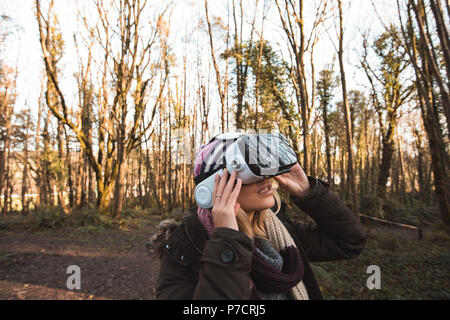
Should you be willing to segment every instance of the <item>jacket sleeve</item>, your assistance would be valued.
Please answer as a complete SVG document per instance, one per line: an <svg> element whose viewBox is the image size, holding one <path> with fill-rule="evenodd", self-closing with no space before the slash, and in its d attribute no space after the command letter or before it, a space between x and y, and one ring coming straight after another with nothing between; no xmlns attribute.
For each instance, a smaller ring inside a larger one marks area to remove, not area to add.
<svg viewBox="0 0 450 320"><path fill-rule="evenodd" d="M366 237L360 223L348 207L329 189L329 185L319 179L308 177L311 187L311 191L304 197L300 198L290 197L297 206L308 214L314 220L308 223L294 222L294 229L296 234L300 240L310 261L315 262L354 258L360 254L365 245Z"/></svg>
<svg viewBox="0 0 450 320"><path fill-rule="evenodd" d="M164 254L161 260L157 289L156 290L156 300L187 300L192 299L192 293L195 289L195 282L194 275L189 268L187 268L177 262L171 257L166 254Z"/></svg>
<svg viewBox="0 0 450 320"><path fill-rule="evenodd" d="M162 259L156 295L157 299L196 299L207 300L226 299L237 300L248 299L250 296L250 277L252 254L252 242L246 235L241 232L227 228L216 228L213 233L210 239L206 241L200 261L201 265L198 277L192 272L192 269L180 263L167 254L164 254Z"/></svg>

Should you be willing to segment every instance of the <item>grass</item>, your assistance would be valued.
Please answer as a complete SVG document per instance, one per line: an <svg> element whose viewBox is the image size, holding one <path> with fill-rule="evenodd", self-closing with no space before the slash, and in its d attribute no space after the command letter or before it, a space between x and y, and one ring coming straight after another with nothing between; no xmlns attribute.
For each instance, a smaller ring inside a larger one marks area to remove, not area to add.
<svg viewBox="0 0 450 320"><path fill-rule="evenodd" d="M108 229L112 228L126 231L138 228L143 217L149 216L147 211L140 209L128 209L122 212L121 217L112 217L105 214L101 214L95 207L89 207L77 210L72 210L69 214L65 214L61 208L57 207L49 207L31 211L28 215L24 216L17 213L0 218L0 230L23 231L40 231L71 228L76 229L82 233L92 233L103 232Z"/></svg>
<svg viewBox="0 0 450 320"><path fill-rule="evenodd" d="M368 239L366 247L359 257L351 260L315 263L313 267L325 299L450 299L450 251L448 246L450 239L449 231L435 225L425 229L425 237L422 241L403 236L399 236L394 230L374 228L368 229ZM376 265L380 267L381 275L381 288L369 290L365 282L372 273L368 274L367 267L371 265Z"/></svg>
<svg viewBox="0 0 450 320"><path fill-rule="evenodd" d="M422 228L424 236L423 240L414 239L413 233L408 234L391 228L364 224L368 238L365 249L356 259L315 263L311 264L325 299L450 299L450 228L444 226L439 217L438 207L428 207L419 201L413 199L408 206L403 205L394 199L388 199L382 203L375 197L369 197L362 202L363 213L401 223L414 225ZM373 273L367 273L367 268L372 265L380 266L381 278L381 289L368 289L366 284L367 280ZM289 209L294 220L309 221L309 217L295 206L290 206Z"/></svg>

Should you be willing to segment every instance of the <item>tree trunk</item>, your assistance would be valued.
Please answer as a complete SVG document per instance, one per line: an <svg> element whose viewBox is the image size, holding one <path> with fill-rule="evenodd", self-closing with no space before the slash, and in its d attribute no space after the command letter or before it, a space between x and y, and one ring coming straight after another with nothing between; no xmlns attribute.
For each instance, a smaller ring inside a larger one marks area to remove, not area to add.
<svg viewBox="0 0 450 320"><path fill-rule="evenodd" d="M381 161L379 174L377 182L377 195L381 198L385 198L386 189L386 185L388 178L390 174L390 171L392 160L393 155L395 151L395 142L394 140L396 127L396 123L394 118L391 114L391 118L389 122L389 127L385 137L383 137L382 150L382 157Z"/></svg>
<svg viewBox="0 0 450 320"><path fill-rule="evenodd" d="M401 147L401 139L397 133L398 154L400 177L400 191L400 197L403 203L406 203L406 179L405 175L404 162L403 151Z"/></svg>
<svg viewBox="0 0 450 320"><path fill-rule="evenodd" d="M438 202L441 219L445 225L450 225L450 206L448 180L447 170L448 162L446 158L445 147L443 136L440 126L438 117L436 96L433 91L433 77L436 76L436 66L430 56L429 42L423 28L422 18L424 14L424 10L423 6L417 7L413 1L409 1L407 10L408 18L406 28L402 25L402 31L408 51L410 57L414 67L416 78L416 82L418 93L418 100L422 115L424 126L428 136L429 146L431 157L432 168L434 176L435 192L436 198ZM415 14L420 33L417 39L412 21L411 7Z"/></svg>
<svg viewBox="0 0 450 320"><path fill-rule="evenodd" d="M5 142L5 147L4 149L6 154L5 161L6 165L5 166L5 184L3 202L4 202L3 209L3 215L6 216L9 210L10 212L11 208L11 195L10 170L9 161L10 163L9 157L10 159L10 142L9 135L7 135L7 138Z"/></svg>
<svg viewBox="0 0 450 320"><path fill-rule="evenodd" d="M426 195L428 191L426 187L424 159L423 155L422 140L422 134L417 130L415 130L414 133L415 138L416 138L415 142L417 153L417 172L418 176L419 192L419 197L422 201L426 202Z"/></svg>
<svg viewBox="0 0 450 320"><path fill-rule="evenodd" d="M351 127L352 123L348 104L347 95L346 81L343 60L343 24L342 1L338 0L339 12L339 22L340 20L339 29L339 49L338 54L341 78L344 114L346 129L347 145L348 161L347 170L348 168L347 176L348 174L347 182L350 186L352 205L352 211L359 221L359 214L357 208L357 201L356 184L354 172L353 156L352 145L353 147L352 134L352 129Z"/></svg>
<svg viewBox="0 0 450 320"><path fill-rule="evenodd" d="M67 174L67 179L68 193L69 207L72 208L74 207L74 190L72 174L72 166L70 150L69 145L69 137L67 133L67 131L64 127L64 131L66 142L66 154Z"/></svg>
<svg viewBox="0 0 450 320"><path fill-rule="evenodd" d="M29 130L31 123L31 118L30 109L28 109L26 115L27 119L25 124L24 141L24 159L23 163L22 186L21 190L22 210L22 215L26 215L28 212L28 203L29 203L26 197L28 186L28 164L29 152L28 148Z"/></svg>
<svg viewBox="0 0 450 320"><path fill-rule="evenodd" d="M97 176L96 178L97 184L97 206L100 212L103 213L109 212L110 208L111 198L111 194L113 190L114 186L114 183L109 181L105 184L102 179L102 178Z"/></svg>
<svg viewBox="0 0 450 320"><path fill-rule="evenodd" d="M75 186L75 190L76 198L75 196L76 207L80 209L82 207L82 203L83 183L83 178L84 164L85 166L84 160L84 156L81 152L77 154L77 172Z"/></svg>
<svg viewBox="0 0 450 320"><path fill-rule="evenodd" d="M423 0L418 0L417 5L414 0L409 2L414 11L420 35L420 41L422 42L421 49L421 53L428 62L428 70L437 83L440 90L441 100L445 116L447 121L448 135L450 139L450 110L449 83L444 81L441 76L436 55L433 48L432 39L426 29L427 18L425 11L425 5ZM450 68L446 63L450 60L447 40L448 42L448 34L447 37L439 43L442 47L444 55L444 64L446 64L446 70L449 72ZM443 30L444 26L441 28L441 22L437 14L436 22L439 37L445 37ZM433 5L433 0L432 3L433 12L437 10L436 6Z"/></svg>
<svg viewBox="0 0 450 320"><path fill-rule="evenodd" d="M429 141L431 154L432 166L434 176L435 188L435 193L439 208L442 221L447 225L450 226L450 205L448 191L448 179L446 163L442 156L442 152L444 147L442 143L442 137L434 131L438 130L435 125L427 116L425 128L427 130Z"/></svg>
<svg viewBox="0 0 450 320"><path fill-rule="evenodd" d="M123 143L119 141L117 148L118 151L117 156L117 171L118 169L117 177L114 182L115 183L114 192L114 199L113 216L117 217L120 216L121 212L123 208L124 197L124 193L126 166L126 160L124 148Z"/></svg>
<svg viewBox="0 0 450 320"><path fill-rule="evenodd" d="M216 61L214 49L212 31L209 17L208 12L208 4L207 0L205 0L205 8L206 18L208 29L210 44L211 55L215 72L216 74L216 78L221 105L221 129L223 133L225 130L225 97L224 88L222 88L222 83L220 73L217 62Z"/></svg>
<svg viewBox="0 0 450 320"><path fill-rule="evenodd" d="M6 133L4 142L1 163L4 169L0 173L0 194L3 187L5 188L4 192L3 203L3 215L6 215L8 211L8 193L10 180L9 178L10 172L9 168L10 147L11 125L10 119L12 108L10 113L7 112L6 117L7 117L6 122L6 126L5 131ZM10 109L7 105L7 110Z"/></svg>
<svg viewBox="0 0 450 320"><path fill-rule="evenodd" d="M323 120L324 126L325 146L326 155L327 173L327 179L329 184L331 185L335 184L333 182L331 168L331 159L330 148L329 133L330 131L328 121L328 117L327 106L323 104L322 113Z"/></svg>
<svg viewBox="0 0 450 320"><path fill-rule="evenodd" d="M347 184L345 170L345 153L342 146L340 146L340 171L340 196L342 199L346 199L347 197L347 195L345 191L346 190L345 185Z"/></svg>

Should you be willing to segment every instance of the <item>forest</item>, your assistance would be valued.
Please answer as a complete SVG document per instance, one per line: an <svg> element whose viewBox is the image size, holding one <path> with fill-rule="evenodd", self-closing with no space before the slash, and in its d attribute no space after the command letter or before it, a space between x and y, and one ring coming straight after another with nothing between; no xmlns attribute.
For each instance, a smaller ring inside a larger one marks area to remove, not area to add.
<svg viewBox="0 0 450 320"><path fill-rule="evenodd" d="M424 229L441 241L438 252L448 251L450 219L450 192L448 174L450 162L450 58L448 28L450 21L450 2L438 0L397 0L388 2L333 0L237 0L215 1L79 0L65 8L59 0L26 1L30 12L34 53L20 50L20 55L38 56L36 96L25 94L30 89L21 85L20 78L26 71L12 54L11 44L25 32L11 13L0 13L0 231L89 227L88 231L103 230L104 226L118 226L122 231L136 228L135 217L171 217L179 219L184 211L194 206L193 160L199 147L221 132L281 132L289 139L306 174L327 182L358 218L362 215ZM364 7L374 24L355 26L357 5ZM402 242L385 231L377 243L398 249ZM351 290L327 288L328 297L347 297ZM448 287L428 296L450 298ZM448 254L443 256L442 275L448 277ZM322 265L324 280L331 268ZM183 10L197 13L187 18L182 15ZM66 23L68 14L73 18L73 25Z"/></svg>

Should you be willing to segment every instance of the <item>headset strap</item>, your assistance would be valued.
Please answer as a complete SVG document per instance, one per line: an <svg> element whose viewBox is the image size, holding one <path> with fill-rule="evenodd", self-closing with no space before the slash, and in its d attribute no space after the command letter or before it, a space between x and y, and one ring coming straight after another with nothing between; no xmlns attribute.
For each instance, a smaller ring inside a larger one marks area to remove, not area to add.
<svg viewBox="0 0 450 320"><path fill-rule="evenodd" d="M221 169L225 169L227 165L223 164L221 165L220 165L215 169L214 170L203 173L195 177L194 176L194 181L197 186L198 184L206 179L217 172Z"/></svg>

